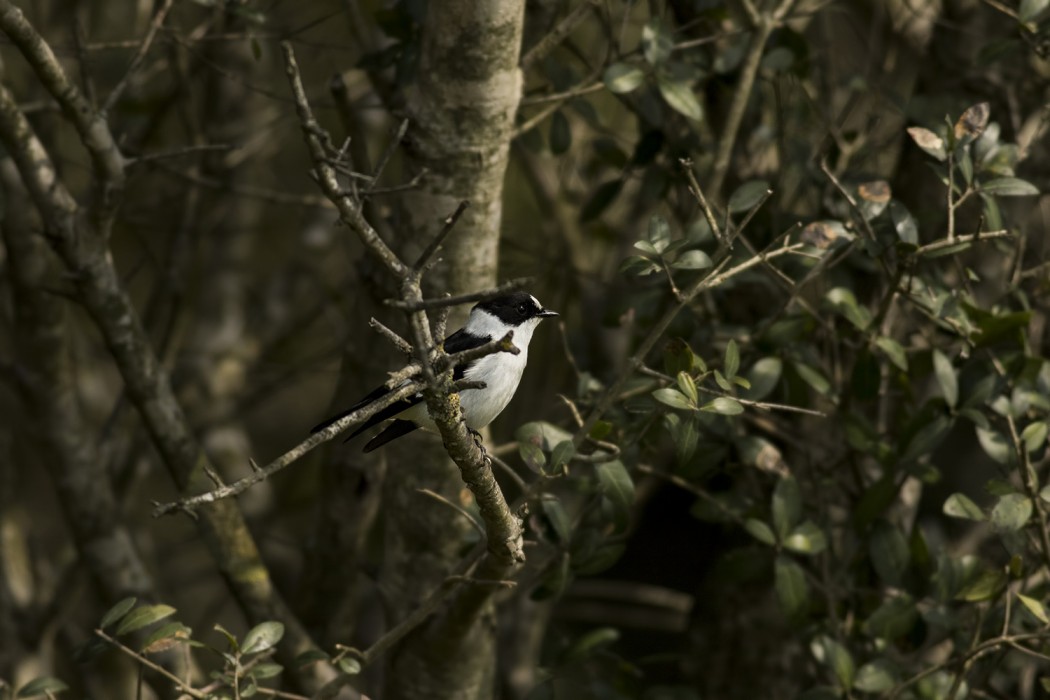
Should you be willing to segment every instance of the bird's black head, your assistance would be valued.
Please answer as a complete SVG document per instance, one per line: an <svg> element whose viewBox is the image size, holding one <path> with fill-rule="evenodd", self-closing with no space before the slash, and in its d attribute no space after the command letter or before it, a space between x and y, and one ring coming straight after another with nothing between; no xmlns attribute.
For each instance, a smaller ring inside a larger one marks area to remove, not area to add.
<svg viewBox="0 0 1050 700"><path fill-rule="evenodd" d="M535 297L523 291L519 291L479 303L473 308L482 310L490 314L509 326L518 326L531 319L541 319L545 317L557 316L557 313L544 308Z"/></svg>

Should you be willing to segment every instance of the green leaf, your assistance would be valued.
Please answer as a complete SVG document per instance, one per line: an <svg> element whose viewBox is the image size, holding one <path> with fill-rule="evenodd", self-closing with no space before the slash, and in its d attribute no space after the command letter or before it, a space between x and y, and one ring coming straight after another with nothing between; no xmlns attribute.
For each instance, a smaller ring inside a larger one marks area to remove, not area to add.
<svg viewBox="0 0 1050 700"><path fill-rule="evenodd" d="M678 373L677 378L677 384L682 394L686 395L691 403L695 405L698 400L698 391L695 383L692 377L687 372L683 371Z"/></svg>
<svg viewBox="0 0 1050 700"><path fill-rule="evenodd" d="M765 198L770 189L769 183L763 180L751 180L743 184L734 191L730 197L727 206L730 213L739 213L748 212Z"/></svg>
<svg viewBox="0 0 1050 700"><path fill-rule="evenodd" d="M809 598L809 590L804 571L798 563L786 556L778 556L775 561L774 571L775 575L775 588L780 605L786 616L790 619L798 619L802 617L808 608Z"/></svg>
<svg viewBox="0 0 1050 700"><path fill-rule="evenodd" d="M710 268L714 264L708 254L700 250L690 250L679 256L671 266L672 268L677 269L696 270Z"/></svg>
<svg viewBox="0 0 1050 700"><path fill-rule="evenodd" d="M855 665L851 655L847 648L827 635L821 635L811 644L811 649L816 659L832 670L836 679L842 688L846 689L852 687L855 670Z"/></svg>
<svg viewBox="0 0 1050 700"><path fill-rule="evenodd" d="M766 357L757 361L748 371L746 375L751 387L740 394L748 400L759 401L769 396L778 384L782 373L783 362L778 357Z"/></svg>
<svg viewBox="0 0 1050 700"><path fill-rule="evenodd" d="M552 117L550 128L549 142L551 153L557 155L561 155L568 151L571 146L572 140L572 132L571 127L567 118L560 109Z"/></svg>
<svg viewBox="0 0 1050 700"><path fill-rule="evenodd" d="M157 653L169 649L178 644L189 641L191 629L182 623L175 621L161 626L149 635L142 645L142 653Z"/></svg>
<svg viewBox="0 0 1050 700"><path fill-rule="evenodd" d="M954 124L954 135L958 144L967 144L977 139L984 131L988 123L990 115L990 106L988 101L969 106Z"/></svg>
<svg viewBox="0 0 1050 700"><path fill-rule="evenodd" d="M565 653L565 661L577 660L585 658L597 651L612 644L620 638L620 631L611 627L603 627L591 631L583 635L573 643Z"/></svg>
<svg viewBox="0 0 1050 700"><path fill-rule="evenodd" d="M602 440L608 436L611 432L613 427L612 423L608 421L601 420L596 421L589 434L589 437L595 440Z"/></svg>
<svg viewBox="0 0 1050 700"><path fill-rule="evenodd" d="M903 243L914 245L918 245L918 226L913 216L902 203L896 200L892 200L889 205L890 216L899 239Z"/></svg>
<svg viewBox="0 0 1050 700"><path fill-rule="evenodd" d="M249 672L249 676L256 680L261 680L276 677L283 671L283 667L278 664L270 662L261 663L253 667Z"/></svg>
<svg viewBox="0 0 1050 700"><path fill-rule="evenodd" d="M793 477L789 476L780 479L775 486L771 504L772 515L774 528L780 539L784 539L802 519L802 502L798 483Z"/></svg>
<svg viewBox="0 0 1050 700"><path fill-rule="evenodd" d="M612 504L614 511L614 522L621 531L629 524L634 495L634 485L629 473L621 461L616 460L597 465L596 472L602 491Z"/></svg>
<svg viewBox="0 0 1050 700"><path fill-rule="evenodd" d="M789 472L780 449L767 439L753 435L745 435L736 442L737 451L743 464L753 466L765 472L785 475Z"/></svg>
<svg viewBox="0 0 1050 700"><path fill-rule="evenodd" d="M1046 421L1036 421L1025 427L1021 434L1022 439L1028 452L1035 452L1046 443L1048 432L1048 425Z"/></svg>
<svg viewBox="0 0 1050 700"><path fill-rule="evenodd" d="M573 440L564 440L556 445L552 451L548 469L549 473L557 473L561 470L563 466L567 465L576 453L576 448Z"/></svg>
<svg viewBox="0 0 1050 700"><path fill-rule="evenodd" d="M665 373L673 376L682 371L691 372L693 368L694 358L694 354L689 345L685 341L680 338L675 338L667 342L664 348L663 359L663 366Z"/></svg>
<svg viewBox="0 0 1050 700"><path fill-rule="evenodd" d="M919 617L915 603L910 596L904 594L890 598L881 604L864 623L865 632L874 637L891 641L895 640L908 634L913 628Z"/></svg>
<svg viewBox="0 0 1050 700"><path fill-rule="evenodd" d="M552 495L545 495L540 501L540 505L544 515L559 542L566 545L570 543L572 531L571 526L571 521L565 509L557 498Z"/></svg>
<svg viewBox="0 0 1050 700"><path fill-rule="evenodd" d="M749 518L744 521L744 529L756 539L765 544L772 546L776 544L776 538L771 528L763 521L753 518Z"/></svg>
<svg viewBox="0 0 1050 700"><path fill-rule="evenodd" d="M671 233L670 226L667 220L659 214L654 214L649 218L648 227L648 239L657 253L661 253L670 245Z"/></svg>
<svg viewBox="0 0 1050 700"><path fill-rule="evenodd" d="M934 371L941 390L942 395L949 406L955 407L958 401L958 382L955 370L950 360L939 350L935 349L932 354Z"/></svg>
<svg viewBox="0 0 1050 700"><path fill-rule="evenodd" d="M1007 583L1006 573L999 569L990 569L984 571L960 590L955 599L971 602L978 602L991 599L997 596Z"/></svg>
<svg viewBox="0 0 1050 700"><path fill-rule="evenodd" d="M115 634L119 636L143 628L160 620L168 617L175 613L176 609L168 605L160 604L151 606L143 606L135 609L126 616L116 630Z"/></svg>
<svg viewBox="0 0 1050 700"><path fill-rule="evenodd" d="M665 23L660 18L654 17L643 27L642 40L643 54L650 65L657 66L664 62L670 55L673 49L673 41L670 31Z"/></svg>
<svg viewBox="0 0 1050 700"><path fill-rule="evenodd" d="M271 649L278 643L283 636L285 629L283 623L275 621L265 621L252 628L245 636L242 642L242 653L247 654L257 653Z"/></svg>
<svg viewBox="0 0 1050 700"><path fill-rule="evenodd" d="M821 394L826 395L830 392L831 387L829 382L820 371L802 362L795 362L793 365L802 380L812 388Z"/></svg>
<svg viewBox="0 0 1050 700"><path fill-rule="evenodd" d="M534 472L541 472L546 465L547 459L542 449L537 445L531 442L519 442L518 447L519 454L526 465Z"/></svg>
<svg viewBox="0 0 1050 700"><path fill-rule="evenodd" d="M979 188L982 193L989 194L996 196L1030 196L1039 195L1040 191L1032 184L1024 180L1014 177L1002 177L981 184Z"/></svg>
<svg viewBox="0 0 1050 700"><path fill-rule="evenodd" d="M687 410L696 410L696 405L689 400L689 398L674 388L667 387L653 391L652 396L659 402L676 409Z"/></svg>
<svg viewBox="0 0 1050 700"><path fill-rule="evenodd" d="M981 508L968 497L961 493L954 493L944 502L943 511L947 516L963 519L967 519L977 521L983 521L987 518Z"/></svg>
<svg viewBox="0 0 1050 700"><path fill-rule="evenodd" d="M723 415L731 416L738 415L743 412L744 408L742 404L735 399L728 397L719 397L700 407L701 411L717 413Z"/></svg>
<svg viewBox="0 0 1050 700"><path fill-rule="evenodd" d="M703 107L698 100L689 82L673 80L663 75L657 75L657 86L661 95L669 106L692 121L702 121L704 117Z"/></svg>
<svg viewBox="0 0 1050 700"><path fill-rule="evenodd" d="M1021 0L1021 2L1018 13L1019 20L1023 23L1027 23L1033 20L1045 10L1050 3L1050 0Z"/></svg>
<svg viewBox="0 0 1050 700"><path fill-rule="evenodd" d="M331 657L326 653L318 649L310 649L297 655L294 660L294 664L298 669L314 663L322 661L329 662Z"/></svg>
<svg viewBox="0 0 1050 700"><path fill-rule="evenodd" d="M883 336L876 340L877 347L881 349L895 366L902 371L908 372L908 360L904 349L896 340Z"/></svg>
<svg viewBox="0 0 1050 700"><path fill-rule="evenodd" d="M614 63L603 72L603 82L610 91L616 94L623 94L631 92L639 87L644 81L645 75L640 67L624 63Z"/></svg>
<svg viewBox="0 0 1050 700"><path fill-rule="evenodd" d="M886 659L877 659L862 666L857 672L853 686L856 690L869 693L883 693L895 687L897 683L897 675L896 668L892 662Z"/></svg>
<svg viewBox="0 0 1050 700"><path fill-rule="evenodd" d="M724 365L724 373L726 378L731 379L736 376L740 364L739 351L735 340L730 339L725 350Z"/></svg>
<svg viewBox="0 0 1050 700"><path fill-rule="evenodd" d="M213 628L225 637L230 650L239 651L239 643L235 636L220 624L216 623Z"/></svg>
<svg viewBox="0 0 1050 700"><path fill-rule="evenodd" d="M991 512L991 521L998 529L1011 532L1021 529L1028 521L1032 514L1033 504L1026 495L1014 493L1000 497Z"/></svg>
<svg viewBox="0 0 1050 700"><path fill-rule="evenodd" d="M932 131L921 127L909 127L907 132L918 146L927 153L940 161L946 160L947 156L947 151L943 139Z"/></svg>
<svg viewBox="0 0 1050 700"><path fill-rule="evenodd" d="M42 695L49 694L53 694L69 690L69 687L62 681L53 677L41 677L33 680L22 687L17 693L15 697L20 699L36 697Z"/></svg>
<svg viewBox="0 0 1050 700"><path fill-rule="evenodd" d="M104 629L108 628L126 615L134 606L137 601L136 597L127 597L118 602L105 613L100 623L100 627Z"/></svg>
<svg viewBox="0 0 1050 700"><path fill-rule="evenodd" d="M716 382L720 388L727 392L733 392L733 384L724 376L720 370L715 369L713 373Z"/></svg>
<svg viewBox="0 0 1050 700"><path fill-rule="evenodd" d="M992 429L987 430L977 427L976 432L979 443L987 455L1000 464L1009 464L1014 456L1014 452L1012 447L1002 434Z"/></svg>
<svg viewBox="0 0 1050 700"><path fill-rule="evenodd" d="M1019 593L1015 595L1020 603L1021 602L1027 610L1041 622L1044 624L1050 624L1050 620L1043 605L1040 601Z"/></svg>
<svg viewBox="0 0 1050 700"><path fill-rule="evenodd" d="M930 453L939 446L947 436L952 426L952 421L948 416L938 415L916 432L908 442L900 459L906 462L914 460Z"/></svg>
<svg viewBox="0 0 1050 700"><path fill-rule="evenodd" d="M872 320L871 313L865 308L860 306L853 292L845 287L834 287L824 296L834 309L860 330L865 330Z"/></svg>
<svg viewBox="0 0 1050 700"><path fill-rule="evenodd" d="M826 549L827 541L823 532L813 521L806 521L795 527L784 541L784 547L797 553L811 555L819 553Z"/></svg>
<svg viewBox="0 0 1050 700"><path fill-rule="evenodd" d="M885 520L878 520L874 525L869 542L869 552L875 571L884 582L892 586L900 586L908 566L910 551L907 541L900 530Z"/></svg>
<svg viewBox="0 0 1050 700"><path fill-rule="evenodd" d="M344 674L351 675L358 675L361 671L361 665L358 659L351 657L344 657L338 660L337 665Z"/></svg>

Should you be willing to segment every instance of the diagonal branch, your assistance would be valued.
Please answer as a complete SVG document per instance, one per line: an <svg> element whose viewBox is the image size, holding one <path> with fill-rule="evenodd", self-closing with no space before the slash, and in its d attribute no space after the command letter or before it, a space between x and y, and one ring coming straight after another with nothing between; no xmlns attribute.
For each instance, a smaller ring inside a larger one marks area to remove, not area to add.
<svg viewBox="0 0 1050 700"><path fill-rule="evenodd" d="M342 221L357 233L367 247L386 267L393 276L401 279L408 272L408 268L380 237L374 229L365 219L359 203L355 202L340 186L335 168L329 163L329 155L320 136L323 132L309 105L291 43L283 40L281 47L285 59L286 71L292 90L298 116L302 126L304 137L314 164L314 172L321 189L338 210Z"/></svg>
<svg viewBox="0 0 1050 700"><path fill-rule="evenodd" d="M93 228L56 172L55 167L9 90L0 84L0 141L10 154L45 223L51 242L76 281L78 298L96 324L123 379L126 389L165 465L182 490L200 490L210 483L206 475L212 467L191 429L129 295L123 285L102 232ZM234 502L211 503L198 522L205 542L243 608L253 620L277 619L285 624L288 643L282 652L293 656L316 646L273 587L255 541ZM0 14L8 3L0 0Z"/></svg>
<svg viewBox="0 0 1050 700"><path fill-rule="evenodd" d="M429 414L436 424L446 450L459 469L463 479L474 495L486 527L489 555L482 561L483 579L502 579L511 568L524 559L521 522L511 511L493 475L491 463L482 446L470 435L464 422L450 362L443 349L435 346L426 312L429 305L446 306L471 300L478 294L427 301L422 298L421 279L427 260L446 237L464 207L462 203L420 259L420 267L409 267L387 245L365 219L360 204L340 188L326 148L330 139L317 122L310 107L292 46L287 42L281 42L286 71L318 183L327 197L337 206L343 221L358 234L368 251L382 262L390 274L400 282L400 299L391 305L408 310L412 344L417 363L425 382L424 394ZM485 351L503 351L511 340L504 337ZM483 596L467 596L472 606L491 595L487 589ZM492 290L480 293L482 297L493 294Z"/></svg>
<svg viewBox="0 0 1050 700"><path fill-rule="evenodd" d="M110 190L118 191L124 188L124 159L105 120L92 107L74 83L70 81L48 44L24 16L23 12L8 0L0 0L0 26L25 57L41 82L58 103L77 131L84 145L88 150L105 186Z"/></svg>

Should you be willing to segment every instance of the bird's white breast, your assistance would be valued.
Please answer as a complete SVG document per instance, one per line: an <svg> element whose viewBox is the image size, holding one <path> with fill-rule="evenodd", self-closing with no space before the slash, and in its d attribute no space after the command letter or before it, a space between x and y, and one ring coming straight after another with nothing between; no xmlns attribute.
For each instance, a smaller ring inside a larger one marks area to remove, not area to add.
<svg viewBox="0 0 1050 700"><path fill-rule="evenodd" d="M514 330L513 343L521 351L516 355L499 351L478 359L464 372L464 379L486 383L485 389L470 389L460 392L461 406L466 424L469 428L477 430L488 425L504 410L514 396L527 363L528 347L540 319L531 319L513 329L485 311L475 310L471 315L465 327L467 331L475 335L501 339L510 330ZM399 417L415 421L424 429L436 431L436 427L425 407L425 403L420 403L402 413Z"/></svg>

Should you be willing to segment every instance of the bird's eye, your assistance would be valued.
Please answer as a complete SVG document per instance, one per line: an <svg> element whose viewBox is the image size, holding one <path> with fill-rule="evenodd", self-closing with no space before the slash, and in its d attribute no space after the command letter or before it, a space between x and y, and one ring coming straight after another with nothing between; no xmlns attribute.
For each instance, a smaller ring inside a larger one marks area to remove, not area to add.
<svg viewBox="0 0 1050 700"><path fill-rule="evenodd" d="M527 307L525 303L522 303L518 305L517 310L520 314L524 315L527 311Z"/></svg>

